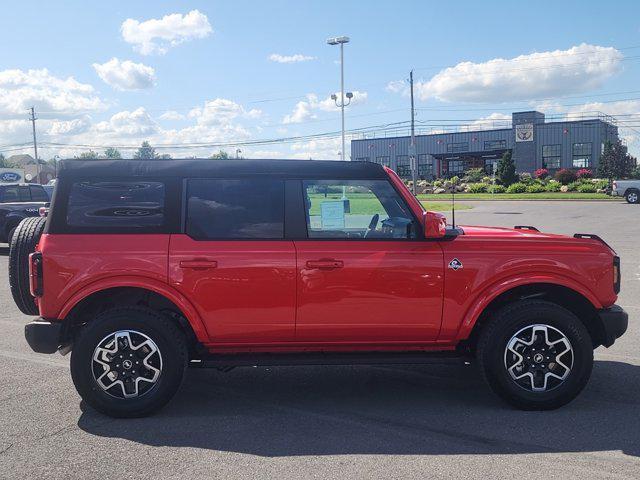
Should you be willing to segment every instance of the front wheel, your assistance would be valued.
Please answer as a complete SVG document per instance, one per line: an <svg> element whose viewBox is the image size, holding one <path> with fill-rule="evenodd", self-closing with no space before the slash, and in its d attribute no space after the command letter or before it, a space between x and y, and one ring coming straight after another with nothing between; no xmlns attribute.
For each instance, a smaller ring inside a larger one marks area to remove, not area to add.
<svg viewBox="0 0 640 480"><path fill-rule="evenodd" d="M153 413L170 401L181 384L187 362L187 349L184 335L171 320L150 309L130 307L107 310L88 323L75 339L71 357L71 376L78 392L86 403L100 412L113 417L141 417Z"/></svg>
<svg viewBox="0 0 640 480"><path fill-rule="evenodd" d="M486 381L495 393L511 405L524 410L551 410L562 406L573 400L585 386L591 374L593 363L593 349L591 339L584 325L573 313L554 303L538 300L523 300L505 306L493 315L480 337L477 352L479 364Z"/></svg>

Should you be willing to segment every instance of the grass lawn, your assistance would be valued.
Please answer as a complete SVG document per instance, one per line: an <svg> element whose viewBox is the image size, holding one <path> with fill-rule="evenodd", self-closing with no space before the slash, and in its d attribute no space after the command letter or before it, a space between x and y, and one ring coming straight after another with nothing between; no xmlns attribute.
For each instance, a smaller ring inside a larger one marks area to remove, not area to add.
<svg viewBox="0 0 640 480"><path fill-rule="evenodd" d="M384 210L378 199L373 194L347 193L350 204L350 213L356 215L371 215L384 212ZM320 215L320 206L323 201L330 201L341 200L342 194L335 194L331 193L326 196L323 194L310 194L311 206L310 215ZM437 202L420 200L423 205L427 210L444 212L451 210L451 204L450 199L445 196L440 196ZM463 210L473 208L469 205L460 204L456 205L456 209Z"/></svg>
<svg viewBox="0 0 640 480"><path fill-rule="evenodd" d="M605 194L570 192L565 193L559 192L545 192L541 193L506 194L496 194L482 193L478 194L464 193L455 194L456 200L591 200L614 201L620 201L620 198L612 197ZM451 194L422 194L417 197L424 202L425 200L432 201L437 200L450 202Z"/></svg>

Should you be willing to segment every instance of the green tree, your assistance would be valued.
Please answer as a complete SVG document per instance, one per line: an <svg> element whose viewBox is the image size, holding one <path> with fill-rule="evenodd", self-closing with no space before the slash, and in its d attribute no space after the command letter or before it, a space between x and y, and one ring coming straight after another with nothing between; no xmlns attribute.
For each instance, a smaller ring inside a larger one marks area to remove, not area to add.
<svg viewBox="0 0 640 480"><path fill-rule="evenodd" d="M166 153L165 153L157 156L156 158L165 160L170 159L172 159L172 156L170 154Z"/></svg>
<svg viewBox="0 0 640 480"><path fill-rule="evenodd" d="M508 186L518 181L518 177L516 174L515 164L512 158L512 151L506 151L502 157L498 162L496 170L496 182L502 185Z"/></svg>
<svg viewBox="0 0 640 480"><path fill-rule="evenodd" d="M229 159L229 155L226 151L220 150L219 151L219 152L213 154L208 158L213 159Z"/></svg>
<svg viewBox="0 0 640 480"><path fill-rule="evenodd" d="M99 158L99 157L98 153L92 150L87 151L89 152L82 152L77 158L85 160L95 160Z"/></svg>
<svg viewBox="0 0 640 480"><path fill-rule="evenodd" d="M0 153L0 168L10 168L14 167L14 165L6 159L4 155Z"/></svg>
<svg viewBox="0 0 640 480"><path fill-rule="evenodd" d="M104 150L104 157L108 159L119 159L123 158L119 150L113 147L110 147Z"/></svg>
<svg viewBox="0 0 640 480"><path fill-rule="evenodd" d="M134 158L137 159L148 160L153 159L157 159L158 155L153 147L151 147L148 141L143 141L141 145L134 154Z"/></svg>
<svg viewBox="0 0 640 480"><path fill-rule="evenodd" d="M617 142L605 141L604 148L598 166L597 173L599 177L610 179L623 178L631 176L637 164L637 159L629 154L626 146L622 144L620 140L615 141Z"/></svg>

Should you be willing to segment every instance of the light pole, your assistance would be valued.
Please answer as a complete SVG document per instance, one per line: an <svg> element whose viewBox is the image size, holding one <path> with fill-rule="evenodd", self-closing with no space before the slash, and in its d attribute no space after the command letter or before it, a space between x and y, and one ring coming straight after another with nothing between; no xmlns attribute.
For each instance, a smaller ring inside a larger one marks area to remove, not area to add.
<svg viewBox="0 0 640 480"><path fill-rule="evenodd" d="M341 78L340 103L337 102L337 97L334 93L331 97L333 99L337 106L341 108L341 118L342 126L341 130L342 150L342 160L345 160L346 156L345 147L345 126L344 107L350 104L353 95L350 91L346 93L349 102L345 104L344 79L344 45L350 41L349 37L345 36L341 36L337 37L334 37L327 39L327 45L340 45L340 56Z"/></svg>

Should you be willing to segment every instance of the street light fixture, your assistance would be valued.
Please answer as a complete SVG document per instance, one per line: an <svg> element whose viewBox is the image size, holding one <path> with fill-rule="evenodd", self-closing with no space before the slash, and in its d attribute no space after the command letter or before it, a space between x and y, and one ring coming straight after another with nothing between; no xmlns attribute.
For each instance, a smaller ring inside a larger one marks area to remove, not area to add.
<svg viewBox="0 0 640 480"><path fill-rule="evenodd" d="M345 160L345 130L344 107L350 104L351 99L354 95L350 92L347 92L347 97L350 101L345 104L344 80L344 45L350 41L349 37L345 36L340 36L327 39L327 45L340 45L340 55L341 77L340 104L337 100L337 95L334 94L330 96L333 99L337 106L341 108L341 116L342 126L341 130L342 150L342 160Z"/></svg>

